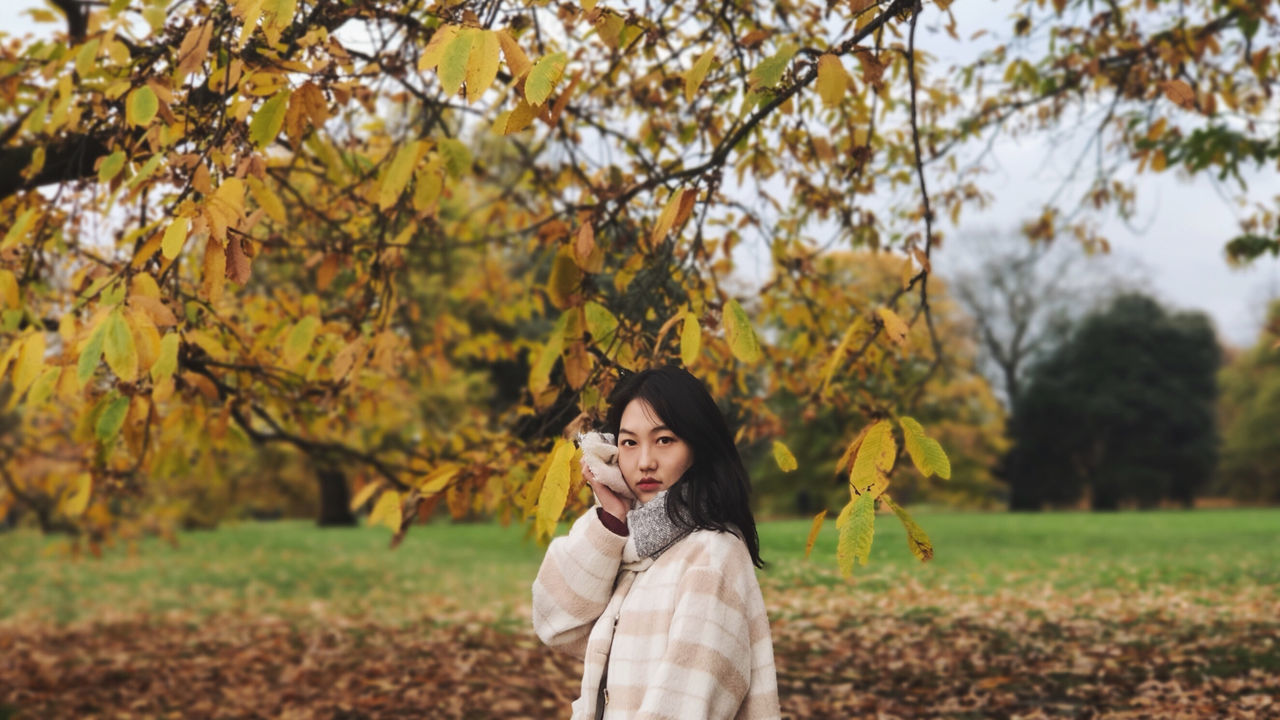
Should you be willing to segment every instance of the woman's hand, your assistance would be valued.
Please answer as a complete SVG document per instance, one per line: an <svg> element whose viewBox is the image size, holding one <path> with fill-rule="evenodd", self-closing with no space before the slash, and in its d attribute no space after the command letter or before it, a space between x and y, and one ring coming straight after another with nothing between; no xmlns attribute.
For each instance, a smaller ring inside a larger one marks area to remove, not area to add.
<svg viewBox="0 0 1280 720"><path fill-rule="evenodd" d="M598 484L594 483L594 476L588 467L583 466L582 473L586 481L592 488L604 511L625 523L630 506L628 502L619 496L602 483Z"/></svg>

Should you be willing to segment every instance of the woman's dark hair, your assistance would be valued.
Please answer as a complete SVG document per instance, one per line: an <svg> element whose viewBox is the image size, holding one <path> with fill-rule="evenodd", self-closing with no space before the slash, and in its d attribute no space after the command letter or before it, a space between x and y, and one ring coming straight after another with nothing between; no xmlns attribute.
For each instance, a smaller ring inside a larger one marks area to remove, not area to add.
<svg viewBox="0 0 1280 720"><path fill-rule="evenodd" d="M666 509L671 522L683 527L729 531L732 524L741 533L755 566L763 568L765 564L760 557L758 533L749 504L750 480L722 413L702 382L681 367L665 366L625 376L610 395L604 431L618 437L622 414L631 400L642 399L648 403L662 423L691 447L694 462L678 482L668 491Z"/></svg>

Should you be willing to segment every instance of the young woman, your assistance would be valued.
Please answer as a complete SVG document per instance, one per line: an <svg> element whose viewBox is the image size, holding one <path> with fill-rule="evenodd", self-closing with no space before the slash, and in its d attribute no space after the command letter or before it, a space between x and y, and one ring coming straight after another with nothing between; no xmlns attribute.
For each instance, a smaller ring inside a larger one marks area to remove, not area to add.
<svg viewBox="0 0 1280 720"><path fill-rule="evenodd" d="M612 394L604 431L618 437L618 460L625 482L637 499L631 503L599 483L591 483L599 503L574 523L568 535L552 541L533 586L533 625L547 645L585 660L580 698L573 703L573 720L673 719L690 720L778 718L780 714L770 630L754 567L762 565L756 528L748 503L749 480L723 416L702 383L683 369L664 367L627 376Z"/></svg>

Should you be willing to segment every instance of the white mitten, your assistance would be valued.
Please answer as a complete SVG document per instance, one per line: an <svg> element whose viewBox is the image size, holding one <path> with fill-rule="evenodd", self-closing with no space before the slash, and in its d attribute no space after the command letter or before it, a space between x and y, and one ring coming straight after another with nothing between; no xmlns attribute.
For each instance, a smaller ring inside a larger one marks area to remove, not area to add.
<svg viewBox="0 0 1280 720"><path fill-rule="evenodd" d="M625 482L618 464L618 449L613 435L596 432L578 434L578 443L582 451L582 464L590 470L596 481L603 484L620 497L629 500L634 500L635 496Z"/></svg>

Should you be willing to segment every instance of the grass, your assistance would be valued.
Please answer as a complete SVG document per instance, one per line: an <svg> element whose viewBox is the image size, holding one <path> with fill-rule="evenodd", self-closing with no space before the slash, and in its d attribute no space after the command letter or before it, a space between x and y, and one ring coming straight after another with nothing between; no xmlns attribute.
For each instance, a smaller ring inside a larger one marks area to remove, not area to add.
<svg viewBox="0 0 1280 720"><path fill-rule="evenodd" d="M413 528L400 548L388 551L386 530L364 528L320 530L305 521L230 524L217 531L182 534L177 548L155 539L107 548L101 559L68 557L65 540L47 539L28 529L0 535L0 624L35 622L61 624L100 618L146 616L200 617L211 614L273 615L288 620L349 618L390 624L460 618L523 622L531 582L544 550L526 538L524 527L440 522ZM926 593L939 589L976 595L1029 588L1068 592L1176 589L1280 593L1280 509L1096 514L923 514L917 519L932 537L937 556L922 566L907 552L903 530L892 515L879 515L871 564L846 581L834 569L835 523L827 521L811 560L802 559L809 520L777 521L760 524L762 552L771 567L761 575L767 592L813 586L873 593L910 582Z"/></svg>

